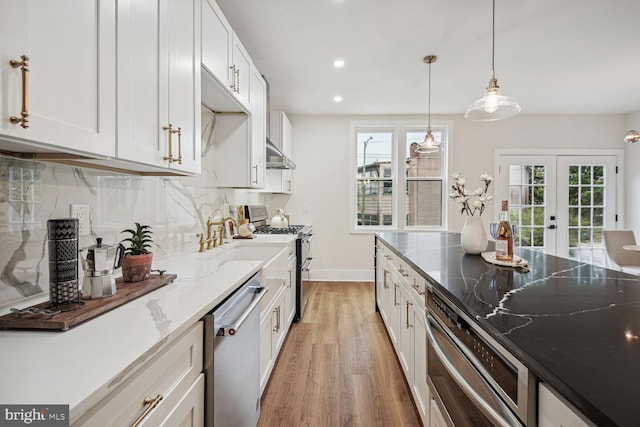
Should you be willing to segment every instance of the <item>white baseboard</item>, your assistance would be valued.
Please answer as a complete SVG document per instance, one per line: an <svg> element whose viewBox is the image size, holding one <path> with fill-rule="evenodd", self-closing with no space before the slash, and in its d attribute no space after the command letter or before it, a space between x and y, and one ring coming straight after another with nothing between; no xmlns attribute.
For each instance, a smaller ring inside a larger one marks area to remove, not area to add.
<svg viewBox="0 0 640 427"><path fill-rule="evenodd" d="M310 273L310 281L374 281L374 270L324 270L312 269ZM303 277L306 279L306 274L303 273Z"/></svg>

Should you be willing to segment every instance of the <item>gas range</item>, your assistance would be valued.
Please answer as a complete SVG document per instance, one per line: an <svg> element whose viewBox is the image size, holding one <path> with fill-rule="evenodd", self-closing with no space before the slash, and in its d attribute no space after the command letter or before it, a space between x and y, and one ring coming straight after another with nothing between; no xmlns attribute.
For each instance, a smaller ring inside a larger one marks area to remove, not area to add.
<svg viewBox="0 0 640 427"><path fill-rule="evenodd" d="M285 227L274 227L267 225L256 226L255 234L298 234L307 226L301 225L292 225Z"/></svg>

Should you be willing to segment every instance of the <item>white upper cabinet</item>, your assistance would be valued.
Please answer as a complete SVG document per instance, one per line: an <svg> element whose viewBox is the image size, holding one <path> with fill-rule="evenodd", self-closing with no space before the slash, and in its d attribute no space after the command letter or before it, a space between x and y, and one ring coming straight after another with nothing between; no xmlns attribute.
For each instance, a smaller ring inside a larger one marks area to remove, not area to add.
<svg viewBox="0 0 640 427"><path fill-rule="evenodd" d="M233 30L214 0L202 0L202 38L203 42L202 51L202 64L209 72L214 77L226 88L231 88L231 70Z"/></svg>
<svg viewBox="0 0 640 427"><path fill-rule="evenodd" d="M202 102L214 111L223 112L239 112L250 113L250 74L253 67L251 59L246 50L214 0L202 0L202 65L203 71Z"/></svg>
<svg viewBox="0 0 640 427"><path fill-rule="evenodd" d="M200 0L166 0L162 1L118 0L118 127L117 158L182 173L201 173L200 146Z"/></svg>
<svg viewBox="0 0 640 427"><path fill-rule="evenodd" d="M262 189L265 185L266 129L266 83L257 69L253 68L250 74L250 79L249 83L251 87L250 114L240 113L230 113L220 114L216 119L215 135L216 133L215 152L213 159L213 166L217 177L216 186L223 187Z"/></svg>
<svg viewBox="0 0 640 427"><path fill-rule="evenodd" d="M2 98L0 105L0 149L18 152L69 152L83 155L111 156L115 154L116 113L115 46L116 35L115 2L94 0L77 1L73 0L3 0L0 16L0 91Z"/></svg>

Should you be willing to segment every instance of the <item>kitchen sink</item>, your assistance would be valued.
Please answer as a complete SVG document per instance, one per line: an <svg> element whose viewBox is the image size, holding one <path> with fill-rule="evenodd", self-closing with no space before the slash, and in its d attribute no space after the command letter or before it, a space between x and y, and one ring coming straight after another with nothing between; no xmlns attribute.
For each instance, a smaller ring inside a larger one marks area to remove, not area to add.
<svg viewBox="0 0 640 427"><path fill-rule="evenodd" d="M253 246L245 245L236 245L234 246L214 248L202 254L200 260L205 261L216 262L221 264L225 262L234 261L268 261L287 248L283 245L257 245Z"/></svg>

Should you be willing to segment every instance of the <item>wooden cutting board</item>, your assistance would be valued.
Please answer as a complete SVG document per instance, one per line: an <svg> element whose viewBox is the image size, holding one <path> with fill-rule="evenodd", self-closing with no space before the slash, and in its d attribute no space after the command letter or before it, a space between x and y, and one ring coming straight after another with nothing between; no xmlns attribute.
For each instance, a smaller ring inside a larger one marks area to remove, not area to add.
<svg viewBox="0 0 640 427"><path fill-rule="evenodd" d="M73 310L61 312L49 318L39 314L23 314L16 316L14 312L0 317L0 329L66 330L109 311L150 292L172 282L178 276L174 274L151 274L147 280L136 282L124 282L122 277L116 279L117 292L113 296L97 299L81 299L84 305ZM41 310L47 309L49 302L44 302L32 307Z"/></svg>

